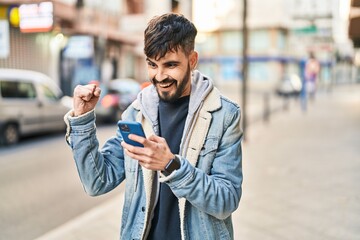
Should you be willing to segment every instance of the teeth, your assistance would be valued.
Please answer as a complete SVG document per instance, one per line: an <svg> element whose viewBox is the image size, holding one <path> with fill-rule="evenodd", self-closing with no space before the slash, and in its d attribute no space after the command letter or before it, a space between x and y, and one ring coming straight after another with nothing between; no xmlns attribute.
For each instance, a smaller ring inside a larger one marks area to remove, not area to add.
<svg viewBox="0 0 360 240"><path fill-rule="evenodd" d="M165 88L169 87L172 83L167 83L169 84L160 84L159 83L160 87Z"/></svg>

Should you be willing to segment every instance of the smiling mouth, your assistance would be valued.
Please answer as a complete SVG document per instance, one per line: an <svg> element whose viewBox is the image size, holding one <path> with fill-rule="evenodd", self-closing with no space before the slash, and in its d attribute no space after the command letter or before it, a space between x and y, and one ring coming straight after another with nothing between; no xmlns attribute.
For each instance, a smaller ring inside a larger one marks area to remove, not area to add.
<svg viewBox="0 0 360 240"><path fill-rule="evenodd" d="M172 86L174 83L175 85L175 81L170 81L172 82L165 82L157 83L158 86L162 88L168 88Z"/></svg>

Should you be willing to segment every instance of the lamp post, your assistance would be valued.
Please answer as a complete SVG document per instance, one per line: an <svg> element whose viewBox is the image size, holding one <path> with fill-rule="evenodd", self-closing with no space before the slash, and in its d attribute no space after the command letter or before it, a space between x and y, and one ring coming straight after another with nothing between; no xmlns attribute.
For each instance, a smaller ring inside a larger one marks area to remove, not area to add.
<svg viewBox="0 0 360 240"><path fill-rule="evenodd" d="M241 85L242 87L241 92L242 90L242 117L243 137L244 141L246 140L247 124L247 91L248 85L247 87L248 79L247 81L248 65L247 53L248 45L248 38L247 17L247 0L243 0L243 27L242 32L243 30L242 38L243 42L242 57L242 73L243 81Z"/></svg>

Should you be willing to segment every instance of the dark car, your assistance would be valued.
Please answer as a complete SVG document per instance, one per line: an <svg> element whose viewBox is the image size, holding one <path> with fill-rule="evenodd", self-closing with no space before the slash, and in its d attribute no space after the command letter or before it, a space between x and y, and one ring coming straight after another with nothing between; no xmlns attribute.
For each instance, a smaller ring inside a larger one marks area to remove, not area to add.
<svg viewBox="0 0 360 240"><path fill-rule="evenodd" d="M294 74L289 74L291 75L285 75L285 77L280 81L275 90L277 94L281 96L288 97L295 96L293 97L299 96L300 93L302 89L302 83L301 79L298 75Z"/></svg>
<svg viewBox="0 0 360 240"><path fill-rule="evenodd" d="M127 78L123 79L115 79L110 81L106 84L101 84L101 95L97 105L95 109L96 116L100 121L105 122L116 122L121 119L121 115L123 112L136 98L141 89L141 87L139 83L133 79Z"/></svg>

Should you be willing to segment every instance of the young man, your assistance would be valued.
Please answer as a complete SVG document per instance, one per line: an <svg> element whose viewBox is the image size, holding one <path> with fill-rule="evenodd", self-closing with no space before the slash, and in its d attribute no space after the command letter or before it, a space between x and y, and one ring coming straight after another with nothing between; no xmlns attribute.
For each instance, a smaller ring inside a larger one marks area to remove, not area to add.
<svg viewBox="0 0 360 240"><path fill-rule="evenodd" d="M112 190L126 179L125 197L122 215L121 232L120 239L233 239L233 229L231 215L238 207L242 191L242 155L241 148L242 132L240 128L240 109L236 104L222 96L214 86L209 78L194 70L198 60L198 54L194 50L194 43L197 31L194 25L181 15L171 13L153 18L149 23L144 35L144 50L148 67L148 74L152 85L142 90L137 98L122 116L123 120L141 122L147 138L130 134L131 139L140 143L145 147L135 147L125 143L118 131L115 137L108 140L100 151L96 135L94 108L100 94L100 89L96 85L77 86L74 91L74 109L64 117L68 125L67 140L72 149L81 180L87 193L93 196L100 195Z"/></svg>

